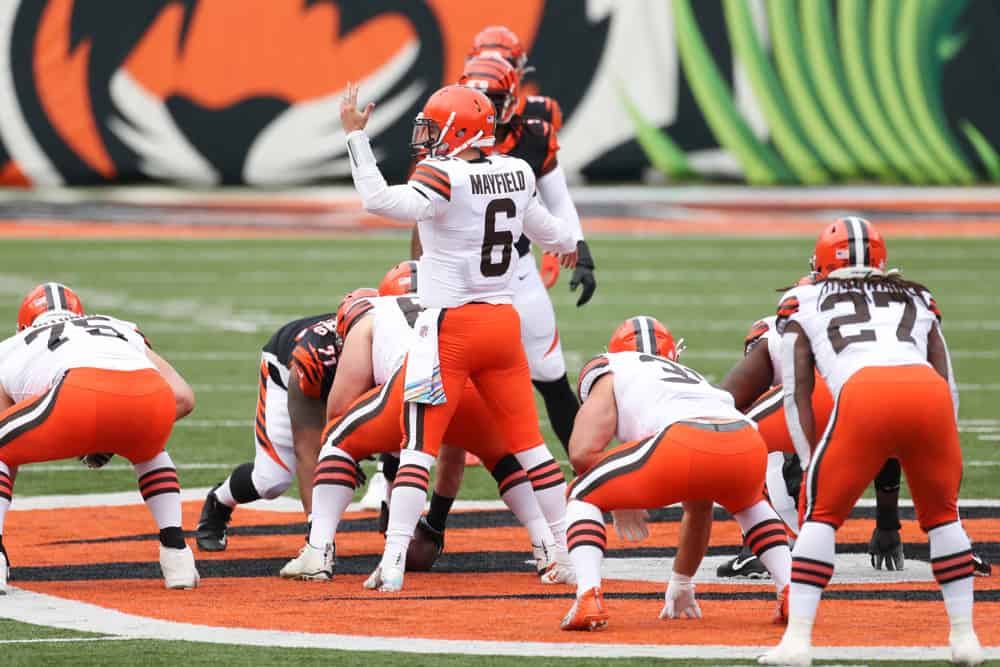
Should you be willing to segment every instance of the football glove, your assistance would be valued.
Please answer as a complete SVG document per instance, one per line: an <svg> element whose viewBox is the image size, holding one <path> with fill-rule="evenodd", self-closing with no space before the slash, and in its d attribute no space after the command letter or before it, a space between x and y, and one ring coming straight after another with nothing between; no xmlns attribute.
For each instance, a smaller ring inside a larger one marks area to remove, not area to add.
<svg viewBox="0 0 1000 667"><path fill-rule="evenodd" d="M79 460L91 469L99 469L108 463L114 455L113 453L95 453L93 454L89 454L79 457Z"/></svg>
<svg viewBox="0 0 1000 667"><path fill-rule="evenodd" d="M540 272L543 284L547 289L552 287L557 281L560 274L560 265L559 258L554 254L546 252L542 257Z"/></svg>
<svg viewBox="0 0 1000 667"><path fill-rule="evenodd" d="M613 518L616 531L620 539L632 542L639 542L648 537L649 532L646 520L649 516L647 510L615 510L611 512Z"/></svg>
<svg viewBox="0 0 1000 667"><path fill-rule="evenodd" d="M683 615L693 619L702 619L702 613L695 597L695 586L690 577L685 575L681 575L675 572L671 574L665 597L665 605L659 614L659 619L674 619L679 618Z"/></svg>
<svg viewBox="0 0 1000 667"><path fill-rule="evenodd" d="M898 530L887 529L875 527L868 548L872 566L875 570L881 570L884 563L886 571L902 570L904 565L903 547Z"/></svg>
<svg viewBox="0 0 1000 667"><path fill-rule="evenodd" d="M581 240L577 242L577 263L569 283L570 291L575 291L578 286L584 286L576 306L581 307L590 301L596 288L597 284L594 274L594 262L586 241Z"/></svg>

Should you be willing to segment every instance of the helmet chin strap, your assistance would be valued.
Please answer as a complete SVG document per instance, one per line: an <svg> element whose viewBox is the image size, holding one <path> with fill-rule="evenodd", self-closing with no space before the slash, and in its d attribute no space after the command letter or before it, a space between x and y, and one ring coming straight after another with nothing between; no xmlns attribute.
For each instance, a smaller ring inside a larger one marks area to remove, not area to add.
<svg viewBox="0 0 1000 667"><path fill-rule="evenodd" d="M448 155L448 157L453 157L470 147L476 147L476 148L493 146L495 143L495 137L492 136L485 139L481 139L485 133L481 130L480 130L468 140L454 149Z"/></svg>

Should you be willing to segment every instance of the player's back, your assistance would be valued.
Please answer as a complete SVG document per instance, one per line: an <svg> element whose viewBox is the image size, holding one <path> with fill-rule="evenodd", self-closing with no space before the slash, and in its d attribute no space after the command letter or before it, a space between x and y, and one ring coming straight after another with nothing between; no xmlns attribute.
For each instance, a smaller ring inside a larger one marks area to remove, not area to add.
<svg viewBox="0 0 1000 667"><path fill-rule="evenodd" d="M373 319L372 332L372 360L374 380L377 385L384 384L403 360L414 338L413 327L417 317L423 309L415 295L381 297L369 299L373 307L372 312Z"/></svg>
<svg viewBox="0 0 1000 667"><path fill-rule="evenodd" d="M784 329L786 321L798 322L810 340L817 368L835 396L854 372L869 366L929 365L927 359L928 334L937 318L930 305L932 300L929 294L913 289L899 287L889 282L874 283L857 280L843 281L829 279L816 284L796 287L786 293L779 304L778 315L779 328Z"/></svg>
<svg viewBox="0 0 1000 667"><path fill-rule="evenodd" d="M41 324L26 329L0 344L0 382L7 394L16 401L43 393L67 371L73 368L93 368L126 371L155 368L146 354L147 344L145 339L132 323L101 315L76 315L44 319Z"/></svg>
<svg viewBox="0 0 1000 667"><path fill-rule="evenodd" d="M410 183L435 204L433 218L418 222L423 251L420 263L419 299L425 307L455 307L469 302L510 303L512 292L511 281L516 266L512 243L522 234L524 213L535 192L535 178L529 166L522 160L502 155L491 155L477 160L427 158L418 165Z"/></svg>
<svg viewBox="0 0 1000 667"><path fill-rule="evenodd" d="M636 440L650 436L674 422L697 418L714 418L746 421L744 415L735 409L731 394L712 385L694 370L663 357L637 352L617 352L600 355L590 362L581 373L580 384L581 399L585 400L587 393L598 377L609 372L613 373L614 390L618 416L617 438L623 441Z"/></svg>

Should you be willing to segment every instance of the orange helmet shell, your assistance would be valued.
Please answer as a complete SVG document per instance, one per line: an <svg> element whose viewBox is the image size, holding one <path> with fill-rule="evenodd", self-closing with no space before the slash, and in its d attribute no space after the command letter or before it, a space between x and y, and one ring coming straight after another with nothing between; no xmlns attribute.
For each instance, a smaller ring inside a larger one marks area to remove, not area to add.
<svg viewBox="0 0 1000 667"><path fill-rule="evenodd" d="M430 97L415 121L411 147L416 151L426 150L430 156L454 156L469 148L477 148L488 155L494 149L496 114L493 104L483 93L468 87L457 85L451 85L440 89Z"/></svg>
<svg viewBox="0 0 1000 667"><path fill-rule="evenodd" d="M614 332L607 347L609 352L639 352L663 357L675 362L679 354L674 339L668 328L653 317L647 316L636 316L626 320Z"/></svg>
<svg viewBox="0 0 1000 667"><path fill-rule="evenodd" d="M489 26L481 31L474 37L472 50L470 51L469 56L483 55L492 53L501 56L520 72L524 69L527 62L527 56L524 47L515 33L505 26Z"/></svg>
<svg viewBox="0 0 1000 667"><path fill-rule="evenodd" d="M29 292L22 302L18 313L17 330L21 331L30 326L43 313L54 311L65 311L80 315L84 314L82 303L75 292L61 283L48 282L38 285Z"/></svg>
<svg viewBox="0 0 1000 667"><path fill-rule="evenodd" d="M418 262L414 260L406 260L396 265L386 273L381 282L378 289L379 296L400 296L417 293L417 282Z"/></svg>
<svg viewBox="0 0 1000 667"><path fill-rule="evenodd" d="M519 78L515 69L509 62L498 55L492 53L470 57L466 62L458 84L478 90L486 95L493 103L496 111L498 124L504 125L510 122L518 106Z"/></svg>
<svg viewBox="0 0 1000 667"><path fill-rule="evenodd" d="M348 331L360 318L373 307L367 299L378 297L380 292L373 288L358 288L346 294L338 307L336 314L336 331L342 340L346 338Z"/></svg>
<svg viewBox="0 0 1000 667"><path fill-rule="evenodd" d="M824 279L832 272L838 269L850 267L868 267L884 271L886 266L887 254L885 243L880 233L870 222L862 218L852 216L839 219L826 227L817 241L812 262L812 268L818 279Z"/></svg>

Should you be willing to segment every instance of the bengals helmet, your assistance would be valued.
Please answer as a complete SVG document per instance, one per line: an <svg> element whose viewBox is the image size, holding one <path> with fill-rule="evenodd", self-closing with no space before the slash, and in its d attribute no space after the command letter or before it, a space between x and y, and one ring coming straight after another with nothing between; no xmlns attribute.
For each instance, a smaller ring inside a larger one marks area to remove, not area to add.
<svg viewBox="0 0 1000 667"><path fill-rule="evenodd" d="M512 119L518 105L519 78L515 69L507 61L495 54L489 54L470 57L466 62L458 84L478 90L485 94L493 104L497 115L497 124L506 125Z"/></svg>
<svg viewBox="0 0 1000 667"><path fill-rule="evenodd" d="M679 350L670 331L660 322L653 317L645 316L636 316L626 320L615 330L608 344L608 351L612 353L619 352L639 352L647 354L660 356L672 361L677 361Z"/></svg>
<svg viewBox="0 0 1000 667"><path fill-rule="evenodd" d="M402 296L408 294L415 294L417 290L417 280L418 262L414 260L406 260L396 265L386 273L381 282L378 289L379 296Z"/></svg>
<svg viewBox="0 0 1000 667"><path fill-rule="evenodd" d="M84 311L81 301L75 292L61 283L50 282L41 284L32 289L23 300L18 313L17 331L21 331L31 326L34 321L41 315L48 312L61 312L69 314L83 315Z"/></svg>
<svg viewBox="0 0 1000 667"><path fill-rule="evenodd" d="M862 218L852 216L839 219L824 229L816 243L814 255L811 260L811 267L818 281L827 278L831 272L845 268L868 268L885 271L887 256L886 247L882 236L870 222Z"/></svg>
<svg viewBox="0 0 1000 667"><path fill-rule="evenodd" d="M415 120L410 148L418 155L442 156L453 157L468 148L477 148L487 155L492 151L495 140L494 136L496 115L492 102L479 91L461 85L451 85L440 89L431 96Z"/></svg>
<svg viewBox="0 0 1000 667"><path fill-rule="evenodd" d="M482 30L474 37L472 49L468 57L491 54L495 54L508 61L516 70L519 76L526 71L527 55L524 48L516 34L505 26L490 26Z"/></svg>
<svg viewBox="0 0 1000 667"><path fill-rule="evenodd" d="M338 307L336 314L336 332L342 341L346 338L348 332L361 316L371 310L372 306L368 299L378 297L380 293L373 288L358 288L346 294Z"/></svg>

